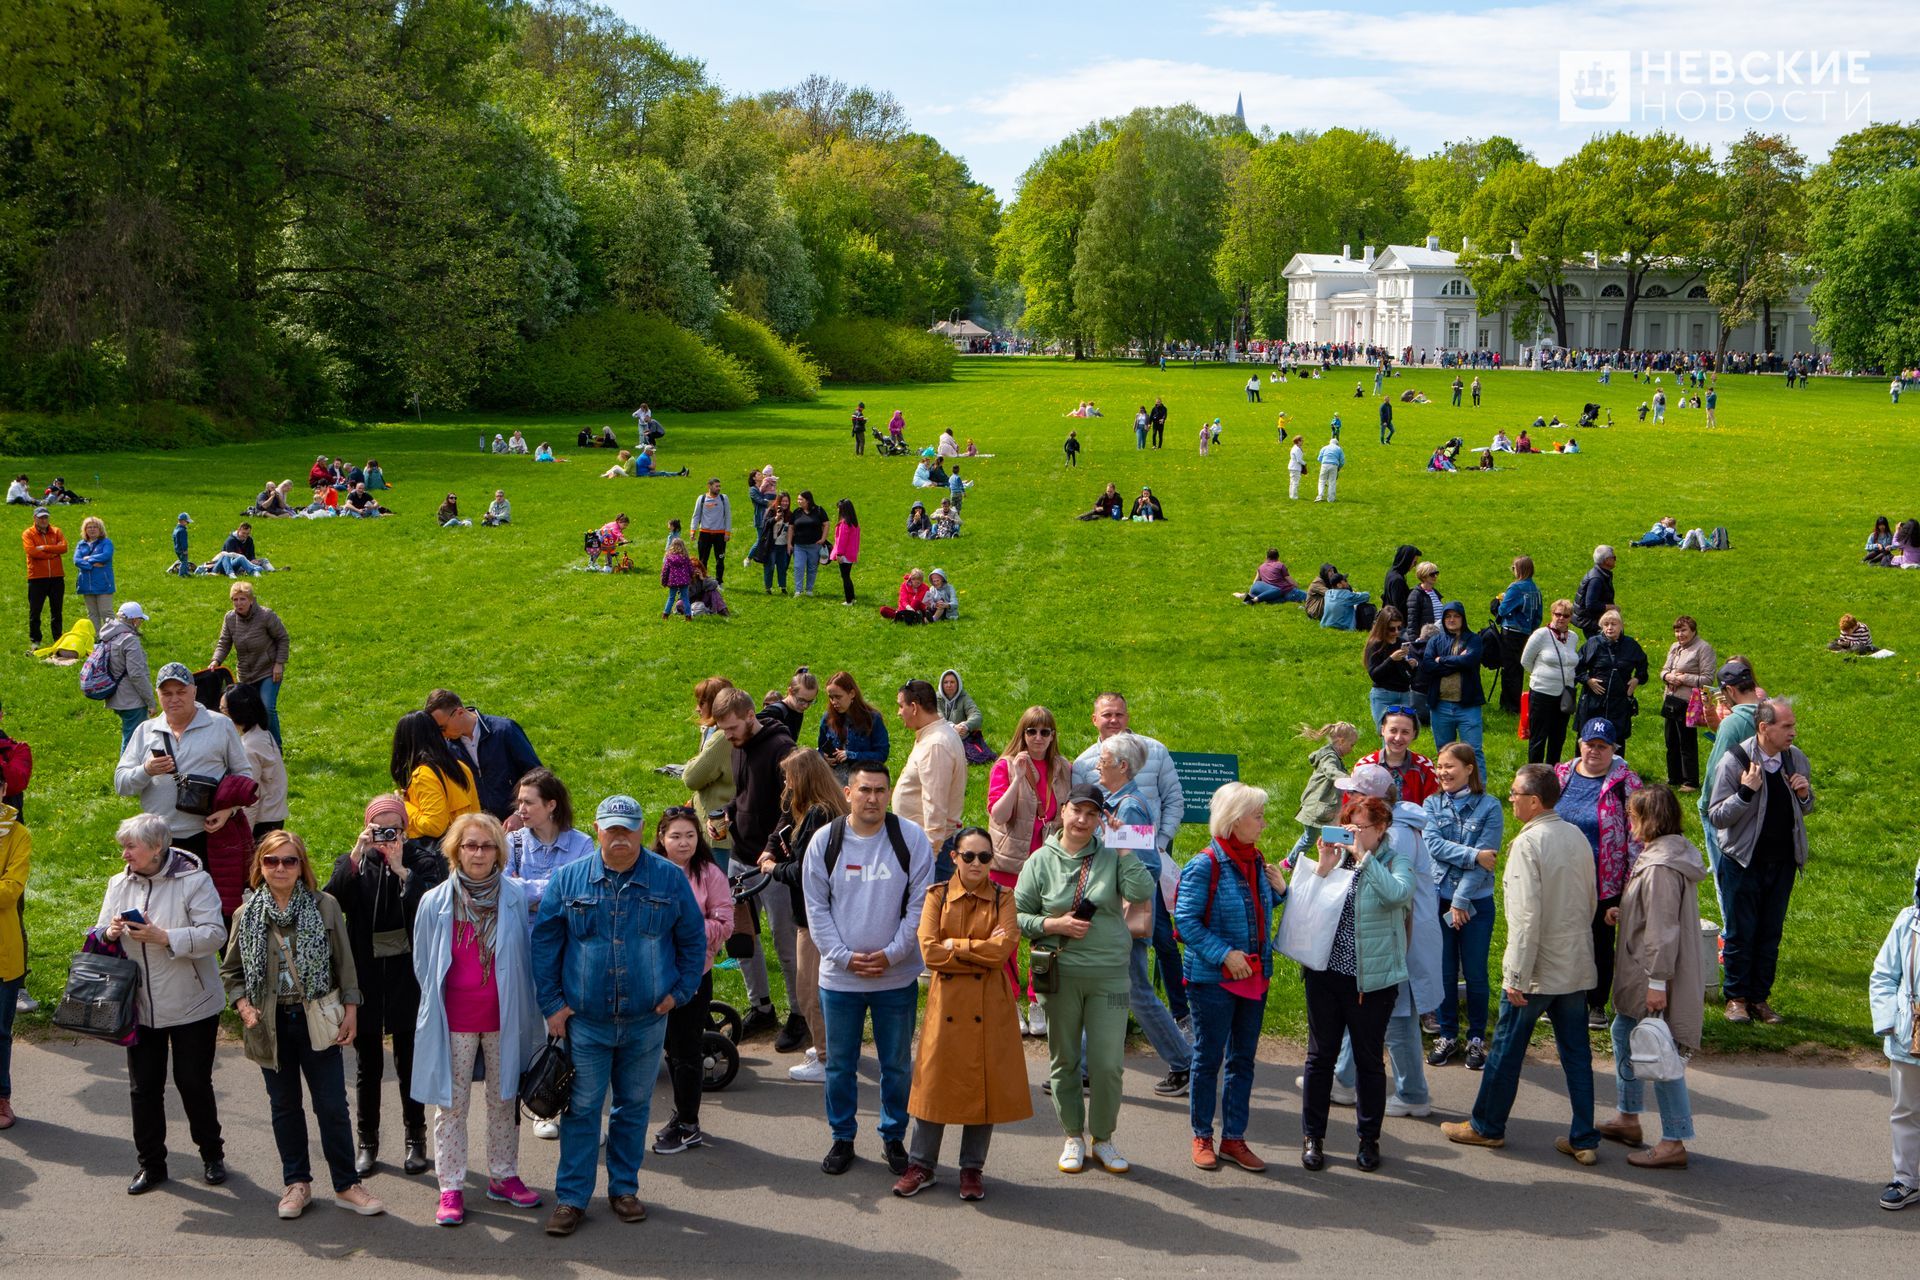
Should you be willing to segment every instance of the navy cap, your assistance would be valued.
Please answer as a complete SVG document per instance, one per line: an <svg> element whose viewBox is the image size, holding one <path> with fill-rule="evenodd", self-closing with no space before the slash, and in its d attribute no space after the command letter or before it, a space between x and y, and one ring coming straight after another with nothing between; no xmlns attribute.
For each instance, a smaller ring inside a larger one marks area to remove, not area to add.
<svg viewBox="0 0 1920 1280"><path fill-rule="evenodd" d="M1604 717L1593 717L1586 721L1581 728L1579 741L1583 742L1598 739L1612 743L1617 742L1616 731L1612 722Z"/></svg>

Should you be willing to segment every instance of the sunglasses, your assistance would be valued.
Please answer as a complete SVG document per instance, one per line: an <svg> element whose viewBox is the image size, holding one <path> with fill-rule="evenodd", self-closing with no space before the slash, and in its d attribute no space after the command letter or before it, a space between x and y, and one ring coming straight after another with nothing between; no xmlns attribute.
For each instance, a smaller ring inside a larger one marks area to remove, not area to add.
<svg viewBox="0 0 1920 1280"><path fill-rule="evenodd" d="M674 819L693 819L697 817L697 812L694 806L688 805L675 805L663 809L660 816L662 822Z"/></svg>
<svg viewBox="0 0 1920 1280"><path fill-rule="evenodd" d="M1055 731L1053 729L1040 726L1029 726L1024 731L1025 735L1048 737L1053 736Z"/></svg>
<svg viewBox="0 0 1920 1280"><path fill-rule="evenodd" d="M982 852L956 852L955 857L958 862L984 865L992 862L993 854L990 850Z"/></svg>
<svg viewBox="0 0 1920 1280"><path fill-rule="evenodd" d="M266 868L299 868L302 864L302 859L297 856L265 856L260 859L261 867Z"/></svg>
<svg viewBox="0 0 1920 1280"><path fill-rule="evenodd" d="M1399 715L1408 717L1417 720L1417 713L1414 707L1402 705L1392 705L1383 711L1380 718L1383 720L1389 716Z"/></svg>

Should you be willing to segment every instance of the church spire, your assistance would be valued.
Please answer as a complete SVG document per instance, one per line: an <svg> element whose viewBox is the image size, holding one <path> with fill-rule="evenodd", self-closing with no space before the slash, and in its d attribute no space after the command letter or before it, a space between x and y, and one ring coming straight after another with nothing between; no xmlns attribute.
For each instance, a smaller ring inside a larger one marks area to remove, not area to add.
<svg viewBox="0 0 1920 1280"><path fill-rule="evenodd" d="M1243 95L1237 93L1236 98L1236 107L1234 113L1243 131L1247 128L1247 124L1244 109L1244 104Z"/></svg>

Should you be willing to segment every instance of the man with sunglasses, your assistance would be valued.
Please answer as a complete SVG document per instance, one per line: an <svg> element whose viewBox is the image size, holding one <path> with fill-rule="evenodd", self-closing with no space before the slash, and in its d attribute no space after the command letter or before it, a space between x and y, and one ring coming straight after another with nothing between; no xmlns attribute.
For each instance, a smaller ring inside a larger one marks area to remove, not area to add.
<svg viewBox="0 0 1920 1280"><path fill-rule="evenodd" d="M481 807L512 830L521 824L514 815L518 780L543 765L525 732L512 718L484 714L454 692L444 688L432 691L424 708L440 728L455 756L475 772Z"/></svg>
<svg viewBox="0 0 1920 1280"><path fill-rule="evenodd" d="M427 1150L425 1106L411 1097L415 1022L420 996L411 958L412 923L422 895L447 877L445 860L423 850L408 855L404 839L406 816L403 798L389 791L370 800L364 811L365 824L348 855L337 860L324 890L340 904L362 992L354 1043L357 1064L355 1113L358 1135L355 1168L362 1178L374 1172L378 1159L384 1071L384 1038L391 1034L402 1112L405 1149L403 1168L410 1176L424 1173L433 1166Z"/></svg>

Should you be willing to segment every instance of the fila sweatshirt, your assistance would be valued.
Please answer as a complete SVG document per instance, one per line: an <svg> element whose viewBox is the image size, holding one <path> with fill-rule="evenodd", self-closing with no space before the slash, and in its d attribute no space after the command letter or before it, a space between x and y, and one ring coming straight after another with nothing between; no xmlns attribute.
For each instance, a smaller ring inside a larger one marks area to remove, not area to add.
<svg viewBox="0 0 1920 1280"><path fill-rule="evenodd" d="M809 931L820 956L820 987L825 990L849 992L896 990L916 983L923 966L917 933L921 907L933 873L934 853L923 829L908 818L898 819L908 852L908 866L902 866L884 827L870 837L862 837L848 824L836 868L829 880L825 858L832 825L823 826L810 841L803 857L802 878ZM880 977L860 976L848 969L854 954L884 950L891 964Z"/></svg>

